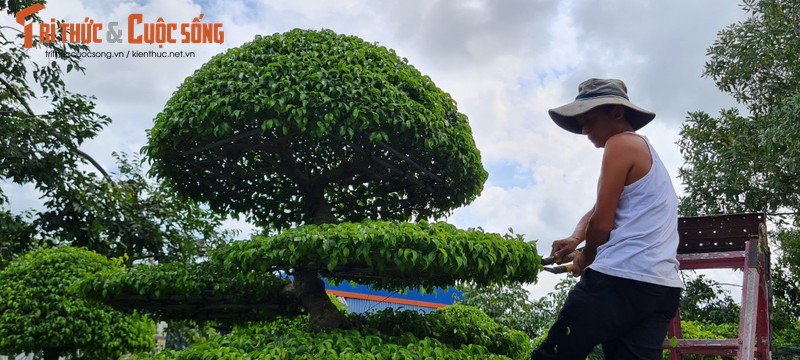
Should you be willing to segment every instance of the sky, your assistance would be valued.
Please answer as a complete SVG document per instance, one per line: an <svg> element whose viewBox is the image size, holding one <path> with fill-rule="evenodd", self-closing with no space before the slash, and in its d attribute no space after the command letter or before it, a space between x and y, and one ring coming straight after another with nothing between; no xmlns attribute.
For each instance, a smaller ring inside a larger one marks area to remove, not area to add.
<svg viewBox="0 0 800 360"><path fill-rule="evenodd" d="M189 23L203 13L202 23L221 23L225 40L220 44L166 44L160 50L157 44L105 43L92 45L92 51L192 51L194 58L84 58L85 74L69 74L66 84L71 90L96 97L97 110L114 120L99 136L81 146L107 169L114 169L113 151L135 153L146 143L146 131L181 82L214 55L252 40L257 35L268 35L295 29L329 29L392 48L455 99L461 112L467 115L489 176L482 193L474 202L443 219L461 228L481 227L487 231L504 233L510 228L536 241L540 254L548 254L552 241L570 235L578 219L593 205L602 151L593 147L585 137L563 131L552 123L546 111L574 100L579 82L593 77L622 79L627 85L631 102L657 114L656 120L638 132L648 137L671 173L678 193L683 191L677 172L683 162L676 142L688 111L703 111L716 115L720 109L738 106L731 97L716 90L712 80L702 77L707 48L714 42L717 32L747 16L737 1L723 0L628 1L616 0L595 1L585 0L305 0L283 1L253 0L160 0L62 0L49 2L39 15L80 24L88 17L96 23L119 22L124 29L129 14L142 13L144 22ZM31 188L2 184L15 211L37 206L37 194ZM564 275L542 274L538 283L529 287L533 298L545 295ZM254 228L242 220L231 220L226 225L248 235ZM723 282L741 283L740 274L718 273L715 278ZM0 25L19 27L10 16L1 15ZM45 60L44 54L32 54L36 59Z"/></svg>

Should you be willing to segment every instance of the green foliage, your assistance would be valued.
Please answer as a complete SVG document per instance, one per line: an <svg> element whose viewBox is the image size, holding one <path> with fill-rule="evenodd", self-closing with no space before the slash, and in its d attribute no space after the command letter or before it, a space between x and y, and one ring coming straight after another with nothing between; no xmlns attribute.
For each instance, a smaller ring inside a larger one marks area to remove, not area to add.
<svg viewBox="0 0 800 360"><path fill-rule="evenodd" d="M729 323L738 324L740 311L740 307L726 291L717 283L703 275L700 275L686 282L686 287L682 294L680 302L681 318L688 321L702 322L712 324L727 324Z"/></svg>
<svg viewBox="0 0 800 360"><path fill-rule="evenodd" d="M787 318L796 320L800 319L800 307L792 306L800 303L800 284L797 280L797 277L800 272L800 232L796 231L784 231L776 235L777 242L780 246L782 255L778 260L774 268L772 275L773 285L775 290L773 295L775 302L775 307L784 312L785 310Z"/></svg>
<svg viewBox="0 0 800 360"><path fill-rule="evenodd" d="M554 291L534 301L530 301L530 294L519 284L479 286L468 284L462 284L458 286L463 293L464 298L459 302L465 305L477 307L499 324L524 332L538 343L542 342L549 329L557 318L559 312L564 303L569 292L577 282L574 278L566 277L557 283Z"/></svg>
<svg viewBox="0 0 800 360"><path fill-rule="evenodd" d="M800 184L796 175L800 165L800 124L797 120L800 109L800 67L800 62L796 61L800 52L800 36L795 27L800 11L800 1L770 0L746 0L743 7L750 17L746 20L732 25L720 32L716 41L709 49L710 59L705 68L705 75L714 79L721 90L729 93L749 109L750 114L742 117L737 110L722 110L718 119L701 112L691 113L687 123L682 129L680 145L686 164L679 174L687 186L687 196L682 203L682 211L686 214L753 211L800 211L800 197L795 190ZM781 225L792 224L783 218L775 218Z"/></svg>
<svg viewBox="0 0 800 360"><path fill-rule="evenodd" d="M790 318L786 316L785 312L778 310L773 316L771 324L772 326L773 341L772 341L775 351L774 355L776 359L796 359L800 352L800 321L796 318Z"/></svg>
<svg viewBox="0 0 800 360"><path fill-rule="evenodd" d="M534 311L530 316L534 328L541 337L545 336L557 318L559 313L565 302L570 290L575 286L578 280L568 277L559 281L556 285L554 291L536 300L533 306Z"/></svg>
<svg viewBox="0 0 800 360"><path fill-rule="evenodd" d="M281 230L298 224L375 219L407 221L411 217L425 218L444 214L473 200L481 192L487 173L483 168L465 115L458 112L454 100L393 51L352 36L339 35L329 30L297 30L261 37L214 57L186 79L155 120L145 152L154 159L153 172L172 181L179 193L208 203L217 210L248 213L261 225Z"/></svg>
<svg viewBox="0 0 800 360"><path fill-rule="evenodd" d="M183 263L175 262L156 265L138 265L126 271L106 271L82 282L81 287L82 292L91 298L101 300L117 308L126 310L139 309L157 316L162 320L181 319L215 320L226 322L270 319L279 314L293 314L296 310L295 304L281 295L282 289L289 284L289 280L280 278L274 274L258 274L226 271L210 262L196 263Z"/></svg>
<svg viewBox="0 0 800 360"><path fill-rule="evenodd" d="M779 346L794 346L794 355L799 354L800 342L800 306L796 305L800 303L800 283L796 280L800 272L800 231L782 231L776 237L777 241L781 246L782 255L775 266L772 274L774 307L771 321L774 337L774 345Z"/></svg>
<svg viewBox="0 0 800 360"><path fill-rule="evenodd" d="M361 320L363 326L358 329L315 332L308 330L308 318L304 316L293 319L281 319L268 323L257 323L236 327L231 334L213 337L206 342L181 351L164 351L157 355L139 354L135 359L226 359L452 359L521 359L529 357L530 347L526 335L495 324L478 310L461 307L453 310L442 310L425 315L414 312L380 312ZM468 333L469 326L479 326L474 335ZM468 324L460 323L461 318L468 319Z"/></svg>
<svg viewBox="0 0 800 360"><path fill-rule="evenodd" d="M733 323L714 324L705 322L689 321L682 320L681 323L682 338L687 339L736 339L738 336L738 320ZM703 356L699 355L684 355L683 359L690 360L710 360L733 359L734 357L711 356L707 355ZM669 352L664 350L664 359L667 360ZM677 342L677 339L672 340Z"/></svg>
<svg viewBox="0 0 800 360"><path fill-rule="evenodd" d="M115 358L128 352L149 350L154 347L155 323L139 314L125 315L102 305L87 302L76 291L77 283L88 276L103 271L119 270L119 265L96 253L83 249L68 247L40 249L21 256L0 273L0 331L0 353L43 353L46 357L54 353L67 357L88 356L98 358Z"/></svg>
<svg viewBox="0 0 800 360"><path fill-rule="evenodd" d="M212 212L195 203L176 196L175 192L164 183L145 176L142 167L142 160L136 155L114 154L118 161L119 173L112 173L112 181L73 169L63 169L63 181L49 187L45 196L45 209L38 211L29 211L20 215L0 210L0 268L15 256L40 245L56 243L88 248L109 257L125 257L129 265L138 260L146 259L159 262L190 259L194 256L204 256L209 249L230 241L235 232L221 229L224 216ZM3 197L0 193L0 207L3 203Z"/></svg>
<svg viewBox="0 0 800 360"><path fill-rule="evenodd" d="M681 329L683 338L688 339L734 339L738 337L738 333L739 327L738 320L735 322L721 323L717 324L705 322L689 321L681 320Z"/></svg>
<svg viewBox="0 0 800 360"><path fill-rule="evenodd" d="M699 111L691 114L682 131L680 145L686 164L679 174L687 186L687 195L682 204L682 212L686 214L755 211L800 211L800 196L795 190L800 184L796 174L800 168L800 124L797 120L800 110L800 62L796 61L800 52L800 36L795 27L800 11L800 1L768 0L746 0L743 8L750 16L747 20L732 25L719 33L717 40L709 50L710 59L705 68L705 75L714 79L721 90L731 94L749 109L750 114L742 117L737 110L723 110L717 119ZM781 224L786 226L785 218L775 218Z"/></svg>
<svg viewBox="0 0 800 360"><path fill-rule="evenodd" d="M341 301L335 295L328 293L329 300L333 303L337 310L341 312L342 313L347 314L348 310L345 304Z"/></svg>
<svg viewBox="0 0 800 360"><path fill-rule="evenodd" d="M737 100L745 104L753 113L767 113L795 94L800 85L800 64L797 60L797 54L800 49L800 35L796 31L800 17L800 4L795 0L743 0L743 9L749 16L746 20L730 25L719 33L716 41L709 49L710 60L706 63L704 75L714 78L719 89L734 96Z"/></svg>
<svg viewBox="0 0 800 360"><path fill-rule="evenodd" d="M34 230L29 223L31 212L23 214L14 214L7 210L0 208L0 229L4 229L0 233L0 270L6 267L10 261L18 255L26 252L37 245L34 236ZM0 207L5 203L4 195L0 193Z"/></svg>
<svg viewBox="0 0 800 360"><path fill-rule="evenodd" d="M434 338L456 348L470 344L483 346L493 353L507 356L513 359L528 359L532 350L530 338L523 332L515 330L495 322L478 308L461 305L454 305L445 307L429 314L422 314L412 311L395 312L391 308L369 316L366 321L369 327L377 329L383 334L388 334L394 336L402 336L409 333L420 338L427 337Z"/></svg>
<svg viewBox="0 0 800 360"><path fill-rule="evenodd" d="M776 177L764 176L771 164L767 164L760 151L763 143L761 136L757 136L757 120L742 117L737 110L723 110L718 119L701 112L691 113L680 133L681 137L678 143L686 163L679 171L679 176L686 182L687 192L682 200L680 210L683 215L696 215L706 213L731 213L775 210L776 203L770 204L774 199Z"/></svg>
<svg viewBox="0 0 800 360"><path fill-rule="evenodd" d="M452 286L459 279L473 281L478 284L521 282L534 282L541 267L534 242L525 242L520 235L502 235L476 230L461 230L452 225L444 223L400 223L381 221L365 221L360 223L309 225L287 230L276 236L255 238L251 241L234 243L229 250L213 254L215 261L222 261L228 269L236 268L246 272L268 273L272 271L302 268L313 269L334 280L350 280L384 289L394 290L418 286L431 291L436 287Z"/></svg>

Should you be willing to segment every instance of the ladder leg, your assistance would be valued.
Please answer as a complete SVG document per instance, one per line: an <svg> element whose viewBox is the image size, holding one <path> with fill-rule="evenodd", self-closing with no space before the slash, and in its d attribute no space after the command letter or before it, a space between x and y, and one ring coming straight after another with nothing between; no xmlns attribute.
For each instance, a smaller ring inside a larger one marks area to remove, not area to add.
<svg viewBox="0 0 800 360"><path fill-rule="evenodd" d="M678 309L675 316L670 323L668 334L668 340L670 340L674 337L678 339L682 338L681 322L680 317L680 309ZM683 357L679 349L669 347L669 360L683 360Z"/></svg>
<svg viewBox="0 0 800 360"><path fill-rule="evenodd" d="M740 314L739 333L739 348L737 356L738 360L755 360L756 330L756 321L759 287L759 274L757 266L759 262L758 249L758 245L748 241L746 245L745 253L747 254L745 258L745 265L743 269L743 276L742 299Z"/></svg>
<svg viewBox="0 0 800 360"><path fill-rule="evenodd" d="M761 254L761 260L759 270L759 291L758 298L757 321L756 330L758 359L763 360L771 359L772 345L771 322L770 324L772 305L770 300L772 296L770 282L770 271L768 259L764 254Z"/></svg>

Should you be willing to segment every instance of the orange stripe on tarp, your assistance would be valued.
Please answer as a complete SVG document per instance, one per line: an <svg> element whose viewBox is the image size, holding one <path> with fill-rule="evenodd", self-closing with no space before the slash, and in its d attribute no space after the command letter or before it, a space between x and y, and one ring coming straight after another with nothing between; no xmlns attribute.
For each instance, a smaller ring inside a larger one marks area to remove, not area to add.
<svg viewBox="0 0 800 360"><path fill-rule="evenodd" d="M444 304L398 298L383 296L370 295L366 294L335 290L325 290L330 294L347 298L351 298L381 302L392 303L396 304L409 305L432 308L441 308L447 306Z"/></svg>

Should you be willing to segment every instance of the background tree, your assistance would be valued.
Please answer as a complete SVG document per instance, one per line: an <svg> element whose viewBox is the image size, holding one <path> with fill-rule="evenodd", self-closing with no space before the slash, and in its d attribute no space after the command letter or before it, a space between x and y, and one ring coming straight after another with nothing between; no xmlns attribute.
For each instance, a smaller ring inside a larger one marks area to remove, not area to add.
<svg viewBox="0 0 800 360"><path fill-rule="evenodd" d="M66 87L62 77L65 63L67 72L84 70L76 53L87 49L85 45L59 42L51 43L40 43L38 36L33 37L33 49L22 48L23 36L21 29L3 26L0 31L0 178L19 184L31 184L44 193L64 181L63 170L75 168L84 161L95 163L90 157L79 149L80 144L96 135L109 119L95 112L92 98L71 92ZM0 190L0 240L3 260L6 264L12 257L36 246L43 240L30 227L30 217L11 213L7 207L7 199ZM33 1L0 1L0 9L12 17L19 11L33 4ZM61 60L40 64L31 60L30 52L42 50L51 51ZM49 106L35 112L30 104L33 98L44 99ZM34 14L28 20L35 22L42 21Z"/></svg>
<svg viewBox="0 0 800 360"><path fill-rule="evenodd" d="M800 61L800 34L796 31L800 13L800 2L793 0L745 0L742 7L750 17L721 31L709 51L710 58L706 65L704 75L714 79L719 89L730 94L748 110L746 115L735 109L722 110L717 118L702 112L691 113L681 132L680 147L686 163L679 172L687 191L680 208L684 214L739 212L766 212L772 214L769 219L778 226L770 233L776 255L772 271L775 300L774 330L776 343L791 338L800 321L800 289L797 285L800 280L800 245L798 233L800 202L798 167L800 163ZM795 339L792 345L799 346Z"/></svg>
<svg viewBox="0 0 800 360"><path fill-rule="evenodd" d="M30 353L39 355L46 360L54 360L60 357L71 358L116 358L125 353L151 350L155 345L155 325L153 321L140 315L126 315L105 305L87 302L76 291L78 282L90 275L103 271L121 271L120 266L99 254L83 249L68 247L35 250L20 257L0 272L0 332L0 352L8 354Z"/></svg>
<svg viewBox="0 0 800 360"><path fill-rule="evenodd" d="M204 254L205 250L231 238L232 233L218 230L224 216L211 213L196 203L177 197L168 186L144 175L144 166L138 156L114 155L118 160L116 172L107 172L90 156L80 149L81 144L97 135L111 120L95 111L94 98L70 91L65 81L66 73L84 70L76 53L88 50L85 45L61 42L59 32L55 43L41 43L35 35L31 49L24 49L22 27L0 26L0 180L23 185L30 185L38 191L44 201L43 209L14 213L9 210L8 198L0 191L0 269L4 268L19 255L41 246L69 245L84 246L108 256L123 256L130 263L139 260L156 261L180 260L187 261ZM45 330L61 328L65 318L49 317L16 317L0 310L0 327L17 330L26 337L7 342L14 349L39 344L43 347L53 339ZM32 5L33 1L0 1L0 11L13 17L18 11ZM79 330L89 334L109 335L102 322L97 322L97 327ZM57 59L39 63L31 54L50 52ZM143 349L126 345L122 340L112 340L105 348ZM25 20L35 23L42 21L34 14ZM113 333L115 337L130 339L123 334ZM49 354L61 351L53 348ZM3 282L3 291L9 290ZM28 333L18 329L31 329Z"/></svg>
<svg viewBox="0 0 800 360"><path fill-rule="evenodd" d="M132 156L114 153L119 171L110 173L111 183L102 178L81 172L67 169L69 180L56 185L45 203L45 209L36 213L37 217L32 223L40 236L55 239L60 243L86 247L109 257L124 257L129 265L141 260L153 262L185 261L206 256L208 250L230 241L236 235L235 231L221 229L225 216L208 210L196 202L177 196L174 190L165 183L146 176L143 166L143 161L136 153Z"/></svg>
<svg viewBox="0 0 800 360"><path fill-rule="evenodd" d="M526 333L532 340L545 336L550 327L554 323L570 289L577 283L575 279L567 277L557 283L554 291L534 301L530 300L528 291L519 283L514 283L506 285L492 284L488 286L476 286L472 284L461 284L457 287L463 292L463 299L457 301L462 304L475 307L481 310L498 323Z"/></svg>
<svg viewBox="0 0 800 360"><path fill-rule="evenodd" d="M370 337L394 350L397 345L414 347L413 354L444 351L441 358L458 358L453 351L478 351L482 354L492 353L481 339L492 338L473 326L478 338L468 333L451 341L445 335L466 330L456 321L446 321L445 330L409 334L407 329L438 328L431 319L399 321L403 326L388 328L346 316L332 305L320 276L335 282L352 281L394 291L416 286L428 291L464 280L479 284L533 282L541 266L534 244L515 234L493 234L478 230L461 230L445 223L424 221L447 213L475 199L487 179L465 115L458 112L453 99L391 50L330 31L296 30L259 38L216 56L185 80L155 120L145 152L155 160L151 169L184 196L209 203L215 211L243 213L266 230L262 235L215 250L205 267L241 274L253 282L265 281L276 286L272 292L293 298L308 315L307 325L293 323L298 332L284 329L263 334L258 343L294 344L288 356L336 358L332 354L370 354ZM168 266L149 267L150 276L139 278L135 269L118 278L98 278L86 292L109 301L137 294L149 296L150 302L129 303L156 311L166 309L163 289L145 289L150 279L163 278ZM309 349L304 346L306 336L321 337L334 348ZM222 351L253 351L227 343L241 338L227 338L213 347ZM507 356L524 359L527 348L506 346ZM468 311L461 315L464 324L486 322ZM294 281L287 285L272 280L280 274L292 275ZM515 332L492 322L488 332ZM217 307L222 312L238 308L233 303ZM309 335L306 327L323 333ZM196 278L196 272L188 270L189 277ZM217 289L216 280L207 285Z"/></svg>
<svg viewBox="0 0 800 360"><path fill-rule="evenodd" d="M499 324L524 332L532 339L543 334L543 325L538 313L546 311L544 307L538 307L536 303L530 300L528 291L520 284L514 283L507 285L492 284L482 287L475 286L471 284L458 284L458 289L462 291L463 299L456 301L461 304L478 308Z"/></svg>
<svg viewBox="0 0 800 360"><path fill-rule="evenodd" d="M161 261L178 258L187 259L222 241L228 240L232 234L218 230L222 217L211 213L195 203L177 197L170 188L144 175L142 161L136 156L117 155L118 174L109 174L91 156L80 150L80 144L98 134L111 120L95 112L94 98L69 91L63 77L67 73L84 70L76 53L88 50L86 45L60 41L60 31L55 43L43 43L34 35L31 49L24 49L22 28L3 26L0 30L0 178L21 185L33 185L45 201L43 210L14 214L7 207L7 198L0 190L0 269L16 256L43 244L68 244L88 247L107 256L127 255L130 262L142 259ZM30 1L0 1L0 9L11 16L34 3ZM49 51L58 59L41 64L32 60L31 53ZM38 16L32 15L26 21L41 22ZM36 99L40 105L30 106ZM83 165L91 165L88 172Z"/></svg>
<svg viewBox="0 0 800 360"><path fill-rule="evenodd" d="M738 328L740 306L735 302L728 292L723 289L717 282L707 278L702 274L691 279L686 283L686 287L681 296L680 306L681 316L682 320L715 324L735 324Z"/></svg>

